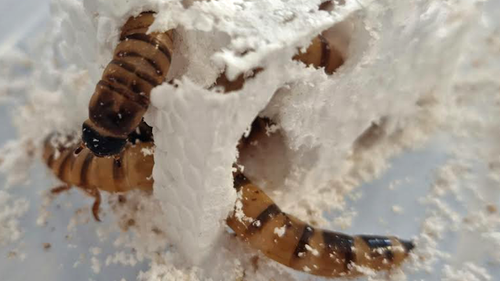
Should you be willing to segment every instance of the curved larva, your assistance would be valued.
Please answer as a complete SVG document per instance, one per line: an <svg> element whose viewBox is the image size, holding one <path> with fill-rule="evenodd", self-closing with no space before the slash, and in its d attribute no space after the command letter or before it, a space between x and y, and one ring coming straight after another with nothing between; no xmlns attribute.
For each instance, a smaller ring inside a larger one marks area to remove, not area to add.
<svg viewBox="0 0 500 281"><path fill-rule="evenodd" d="M140 123L150 103L150 93L152 89L164 82L171 64L173 49L174 31L146 33L149 27L154 21L154 12L143 12L139 16L130 18L122 28L119 44L115 48L113 58L104 71L101 79L97 84L89 105L89 118L83 124L83 129L82 139L87 147L98 157L118 154L125 146L128 135L135 130Z"/></svg>
<svg viewBox="0 0 500 281"><path fill-rule="evenodd" d="M234 176L234 187L240 192L237 207L227 220L228 226L235 232L237 236L248 242L253 248L259 250L268 257L286 266L315 275L330 277L350 277L362 274L356 266L367 267L376 270L387 270L400 265L414 247L414 243L393 237L364 235L351 236L344 234L316 228L284 212L257 186L252 183L240 172L236 172Z"/></svg>
<svg viewBox="0 0 500 281"><path fill-rule="evenodd" d="M242 239L249 242L252 247L261 251L270 258L289 267L316 275L327 276L353 276L359 273L353 265L365 266L377 270L385 270L400 264L414 246L411 242L392 237L378 236L351 236L315 228L284 212L258 187L250 182L242 173L237 172L234 176L234 187L241 193L238 199L241 203L227 219L228 226ZM149 141L134 144L128 143L118 159L113 157L95 157L91 151L78 144L67 147L60 146L54 147L48 139L45 144L43 156L45 163L59 179L69 186L77 186L97 198L92 210L97 221L100 201L99 191L116 192L124 192L134 189L152 191L153 181L151 177L154 160L152 153L143 153L153 149L154 143Z"/></svg>
<svg viewBox="0 0 500 281"><path fill-rule="evenodd" d="M105 191L113 193L118 192L125 192L134 189L138 189L146 191L152 191L153 180L151 176L154 163L153 154L150 152L154 146L152 142L138 142L135 144L127 143L124 150L119 154L119 158L115 157L95 157L94 153L80 143L67 147L60 145L54 147L49 138L45 142L43 154L43 159L45 163L58 179L65 183L65 185L52 190L55 193L68 189L72 186L78 187L85 191L96 199L92 209L95 219L99 221L98 213L100 202L100 191Z"/></svg>

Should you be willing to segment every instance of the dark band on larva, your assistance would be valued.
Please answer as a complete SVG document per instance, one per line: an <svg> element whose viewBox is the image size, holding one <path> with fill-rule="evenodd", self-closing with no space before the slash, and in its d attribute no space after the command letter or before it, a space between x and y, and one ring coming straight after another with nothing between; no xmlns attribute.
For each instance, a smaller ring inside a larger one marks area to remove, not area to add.
<svg viewBox="0 0 500 281"><path fill-rule="evenodd" d="M113 164L113 179L117 182L121 181L126 178L125 172L123 166L123 164L121 160L123 156L123 153L121 153L119 159L114 159ZM117 188L117 191L119 191L121 186L122 185L118 184L114 186L118 187Z"/></svg>
<svg viewBox="0 0 500 281"><path fill-rule="evenodd" d="M125 40L127 36L128 35L123 35L123 33L135 34L135 33L131 31L137 30L135 31L142 29L148 29L150 25L150 24L147 23L143 25L134 26L134 27L124 31L120 37L120 42ZM136 32L139 33L141 32Z"/></svg>
<svg viewBox="0 0 500 281"><path fill-rule="evenodd" d="M304 227L302 234L298 242L293 255L294 257L301 258L305 253L307 251L306 246L309 242L310 238L313 236L314 232L314 228L307 224L305 224Z"/></svg>
<svg viewBox="0 0 500 281"><path fill-rule="evenodd" d="M163 72L159 65L153 60L142 55L142 54L132 51L121 51L117 53L116 56L121 58L126 57L135 57L143 59L148 62L149 65L154 68L156 73L160 76L163 76Z"/></svg>
<svg viewBox="0 0 500 281"><path fill-rule="evenodd" d="M324 230L322 234L323 236L323 241L326 247L331 251L336 252L340 252L344 254L345 262L344 260L346 272L349 270L349 264L354 261L355 257L353 252L354 242L353 237L343 234Z"/></svg>
<svg viewBox="0 0 500 281"><path fill-rule="evenodd" d="M259 230L263 228L265 224L266 224L273 218L278 215L282 213L282 212L279 207L275 204L271 204L263 211L262 211L250 225L247 231L250 234L252 234Z"/></svg>
<svg viewBox="0 0 500 281"><path fill-rule="evenodd" d="M328 67L329 61L331 53L330 47L328 42L325 37L320 34L318 37L319 37L321 44L321 58L320 65L324 67L326 70Z"/></svg>
<svg viewBox="0 0 500 281"><path fill-rule="evenodd" d="M390 238L382 236L363 235L359 235L359 236L372 250L380 248L386 248L392 246L392 243Z"/></svg>
<svg viewBox="0 0 500 281"><path fill-rule="evenodd" d="M171 62L171 54L167 47L161 42L154 37L143 33L136 33L125 36L125 40L133 40L142 41L147 43L155 47L156 48L168 58L169 62Z"/></svg>
<svg viewBox="0 0 500 281"><path fill-rule="evenodd" d="M76 160L81 150L81 146L78 147L78 148L73 151L73 153L69 153L70 155L72 154L72 158L71 163L69 168L70 172L70 174L73 170L74 166L77 161Z"/></svg>
<svg viewBox="0 0 500 281"><path fill-rule="evenodd" d="M88 172L89 168L94 156L93 153L89 152L86 156L81 168L80 173L80 185L82 186L86 186L88 183Z"/></svg>
<svg viewBox="0 0 500 281"><path fill-rule="evenodd" d="M238 190L243 186L250 183L250 181L245 177L243 173L241 173L239 172L235 174L233 178L233 187Z"/></svg>
<svg viewBox="0 0 500 281"><path fill-rule="evenodd" d="M126 79L124 79L119 76L114 75L106 74L105 79L102 80L107 80L110 82L116 83L128 88L129 87L128 83L130 82ZM142 92L139 90L137 90L133 87L132 86L130 90L137 94L139 94Z"/></svg>
<svg viewBox="0 0 500 281"><path fill-rule="evenodd" d="M148 97L145 95L136 94L132 92L129 88L116 87L112 85L112 84L105 80L100 80L98 83L99 86L105 87L109 89L111 91L117 93L122 96L126 98L128 100L136 103L142 107L147 109L148 106L150 102Z"/></svg>
<svg viewBox="0 0 500 281"><path fill-rule="evenodd" d="M63 159L61 163L58 168L58 170L56 173L57 177L60 178L62 177L64 171L68 165L68 160L69 162L70 158L75 158L73 157L72 156L72 152L68 151L66 151Z"/></svg>
<svg viewBox="0 0 500 281"><path fill-rule="evenodd" d="M54 160L55 152L56 150L54 149L50 154L47 160L46 165L50 168L52 169L53 168L52 165Z"/></svg>
<svg viewBox="0 0 500 281"><path fill-rule="evenodd" d="M156 87L158 84L156 80L148 74L141 71L138 71L136 67L132 64L125 62L121 60L113 60L109 63L116 65L125 70L135 75L150 84L151 86Z"/></svg>

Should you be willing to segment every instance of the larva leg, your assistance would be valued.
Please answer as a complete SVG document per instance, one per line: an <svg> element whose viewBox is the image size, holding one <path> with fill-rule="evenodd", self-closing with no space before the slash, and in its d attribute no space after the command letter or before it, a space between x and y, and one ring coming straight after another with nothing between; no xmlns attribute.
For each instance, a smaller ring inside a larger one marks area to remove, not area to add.
<svg viewBox="0 0 500 281"><path fill-rule="evenodd" d="M53 188L50 190L51 194L59 194L59 193L67 191L71 189L71 186L67 184L64 184Z"/></svg>
<svg viewBox="0 0 500 281"><path fill-rule="evenodd" d="M250 182L241 172L235 173L234 185L239 193L239 200L233 213L227 220L228 226L241 238L270 258L289 267L316 275L330 277L355 276L362 273L355 266L360 266L378 270L388 270L402 263L414 246L412 242L401 240L395 237L361 235L357 236L351 236L344 234L315 228L284 212L258 187Z"/></svg>
<svg viewBox="0 0 500 281"><path fill-rule="evenodd" d="M101 197L100 193L98 189L94 187L83 187L82 189L88 194L93 197L95 198L95 200L92 206L92 213L96 221L101 222L99 215L99 210L101 202Z"/></svg>
<svg viewBox="0 0 500 281"><path fill-rule="evenodd" d="M95 219L95 220L100 222L101 221L99 217L99 209L101 201L101 197L100 192L96 189L94 189L95 193L95 200L92 207L92 212Z"/></svg>

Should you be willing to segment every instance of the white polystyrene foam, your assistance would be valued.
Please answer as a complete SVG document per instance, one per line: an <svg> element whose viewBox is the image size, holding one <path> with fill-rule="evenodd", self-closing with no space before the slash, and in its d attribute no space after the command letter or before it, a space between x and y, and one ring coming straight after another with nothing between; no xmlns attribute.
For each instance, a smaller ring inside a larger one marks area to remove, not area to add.
<svg viewBox="0 0 500 281"><path fill-rule="evenodd" d="M205 259L215 240L224 230L224 221L235 202L235 193L232 187L232 165L236 159L236 146L243 133L258 113L270 99L272 92L267 93L260 91L261 87L277 85L277 79L266 79L265 83L249 83L241 95L232 94L226 95L208 91L185 79L180 82L178 88L168 85L163 85L153 90L152 103L155 107L149 120L154 127L155 143L157 147L155 151L155 168L153 174L155 181L155 195L163 204L168 231L172 239L179 245L184 245L179 247L186 256L193 252L199 253L189 258L197 261ZM274 68L271 67L260 75L264 76Z"/></svg>
<svg viewBox="0 0 500 281"><path fill-rule="evenodd" d="M209 55L212 49L203 48L205 57L213 59L219 65L225 65L228 78L256 67L265 67L265 71L258 74L256 79L247 82L243 90L223 96L219 93L207 91L186 79L174 87L169 85L162 85L154 90L152 104L155 108L147 120L154 126L155 141L158 148L155 153L155 159L160 164L155 166L154 177L160 179L155 182L155 196L160 199L164 207L168 233L186 257L196 263L206 260L216 239L224 232L225 227L223 222L232 208L236 196L232 187L232 164L236 159L235 148L238 141L254 119L270 100L276 90L289 79L295 79L282 69L291 64L297 69L297 63L288 63L301 37L291 36L289 30L305 25L308 19L316 19L315 13L308 13L313 9L299 2L286 4L274 2L277 16L266 18L258 17L258 10L270 8L266 5L254 5L237 1L223 3L195 2L186 13L174 13L175 9L184 9L178 5L171 9L166 9L158 14L158 23L162 23L161 19L168 19L164 25L168 26L171 18L180 18L180 24L187 29L197 28L200 21L204 23L202 31L209 32L213 29L232 35L234 39L222 51L216 50L214 55ZM267 27L281 23L289 12L298 19L289 24L281 24L284 30L274 42L270 40L272 30L260 30L259 27ZM196 48L183 42L182 47L187 46L189 53L194 53L193 63L197 63ZM315 20L308 24L315 28L321 21ZM242 57L237 54L247 50L254 51ZM318 31L312 30L304 34L309 38ZM211 69L216 73L221 72L220 67ZM286 7L302 7L298 12L294 9ZM332 18L326 17L326 21L332 24ZM273 61L265 59L273 56ZM198 255L189 255L195 251Z"/></svg>

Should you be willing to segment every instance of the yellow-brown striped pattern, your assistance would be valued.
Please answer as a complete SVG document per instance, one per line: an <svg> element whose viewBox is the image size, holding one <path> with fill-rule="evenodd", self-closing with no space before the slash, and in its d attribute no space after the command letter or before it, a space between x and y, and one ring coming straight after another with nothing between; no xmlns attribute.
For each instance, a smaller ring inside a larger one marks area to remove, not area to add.
<svg viewBox="0 0 500 281"><path fill-rule="evenodd" d="M147 33L148 28L154 22L154 12L143 12L139 16L130 18L122 28L119 44L115 48L113 58L104 71L101 79L98 83L89 104L89 118L84 122L82 138L86 146L90 148L96 156L107 156L119 153L126 144L125 140L130 133L134 131L141 121L150 103L150 93L152 89L164 82L171 64L173 49L174 31Z"/></svg>
<svg viewBox="0 0 500 281"><path fill-rule="evenodd" d="M95 157L93 153L79 143L72 146L66 147L61 145L54 147L51 142L49 137L45 143L43 155L44 161L58 179L67 185L53 190L54 193L67 189L72 186L79 187L96 198L93 208L94 217L99 221L98 212L100 200L100 196L99 191L116 192L125 192L134 189L139 189L147 191L152 191L153 181L151 177L154 160L151 154L144 154L142 149L153 149L153 142L138 142L135 144L127 143L125 149L120 153L119 158L111 157Z"/></svg>
<svg viewBox="0 0 500 281"><path fill-rule="evenodd" d="M279 207L258 187L250 182L241 172L235 172L234 187L240 192L239 199L242 204L241 209L236 208L232 215L227 219L227 223L236 234L247 242L254 248L259 250L268 257L286 266L315 275L330 277L351 277L361 274L356 265L377 270L387 270L400 264L414 247L413 242L401 240L395 237L361 235L353 236L321 229L317 229L294 217L281 211Z"/></svg>
<svg viewBox="0 0 500 281"><path fill-rule="evenodd" d="M250 182L242 173L236 172L234 178L234 186L240 194L241 210L236 209L227 219L228 226L240 237L249 242L252 247L261 251L270 258L289 267L316 275L333 277L344 276L354 276L360 274L354 265L364 266L377 270L386 270L398 265L407 257L408 253L414 246L411 242L392 237L376 236L352 236L315 228L284 212L258 187ZM112 157L94 157L93 153L79 144L67 147L54 147L48 139L45 144L44 161L56 176L67 185L53 190L57 192L65 190L70 186L77 186L96 198L92 209L95 218L99 221L98 213L100 201L100 191L115 192L125 192L133 189L152 190L153 181L151 177L154 160L152 155L143 153L142 149L152 149L153 141L138 142L134 145L129 142L118 160Z"/></svg>

